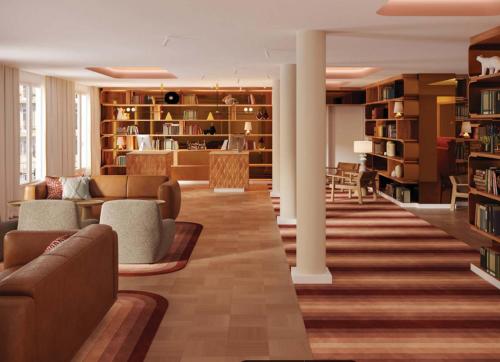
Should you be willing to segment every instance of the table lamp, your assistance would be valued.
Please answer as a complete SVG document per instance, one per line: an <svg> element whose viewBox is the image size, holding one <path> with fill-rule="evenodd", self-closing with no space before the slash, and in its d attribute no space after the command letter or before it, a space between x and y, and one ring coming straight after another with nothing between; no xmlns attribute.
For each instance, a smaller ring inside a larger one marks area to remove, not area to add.
<svg viewBox="0 0 500 362"><path fill-rule="evenodd" d="M463 121L465 122L462 122L461 130L461 134L460 135L464 138L470 138L470 133L471 135L472 129L471 122L467 121Z"/></svg>
<svg viewBox="0 0 500 362"><path fill-rule="evenodd" d="M372 152L372 141L364 140L362 141L355 141L353 142L354 148L354 153L356 153L360 154L360 166L359 171L362 172L366 171L366 164L365 166L366 158L366 154Z"/></svg>
<svg viewBox="0 0 500 362"><path fill-rule="evenodd" d="M396 118L400 118L402 117L404 112L403 107L403 102L400 101L396 101L394 104L394 108L393 112L394 112Z"/></svg>
<svg viewBox="0 0 500 362"><path fill-rule="evenodd" d="M116 143L117 146L119 150L123 150L125 145L125 141L123 137L118 137Z"/></svg>
<svg viewBox="0 0 500 362"><path fill-rule="evenodd" d="M252 129L252 123L247 121L246 123L245 121L244 128L245 134L248 135L251 133Z"/></svg>

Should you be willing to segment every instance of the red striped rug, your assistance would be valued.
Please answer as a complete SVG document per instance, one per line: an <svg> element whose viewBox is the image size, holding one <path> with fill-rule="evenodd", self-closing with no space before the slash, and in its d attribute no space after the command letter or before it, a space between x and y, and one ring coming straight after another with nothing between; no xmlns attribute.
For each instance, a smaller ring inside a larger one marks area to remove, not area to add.
<svg viewBox="0 0 500 362"><path fill-rule="evenodd" d="M153 264L119 264L119 276L144 276L171 273L184 268L187 264L197 242L203 228L202 224L198 224L189 222L182 222L178 221L176 224L176 232L174 240L169 250L164 258L158 262Z"/></svg>
<svg viewBox="0 0 500 362"><path fill-rule="evenodd" d="M168 300L158 295L146 292L132 291L119 291L117 300L98 326L73 358L73 361L143 361L147 353L168 307Z"/></svg>
<svg viewBox="0 0 500 362"><path fill-rule="evenodd" d="M358 361L424 360L471 361L500 361L500 291L485 282L470 271L470 261L478 262L479 254L467 245L385 199L372 200L368 197L363 205L358 205L356 200L339 194L334 203L327 202L326 232L327 264L334 277L333 285L296 285L296 291L314 358L322 359L352 359ZM280 229L289 264L295 266L295 227L286 226ZM274 209L279 210L279 199L273 198Z"/></svg>

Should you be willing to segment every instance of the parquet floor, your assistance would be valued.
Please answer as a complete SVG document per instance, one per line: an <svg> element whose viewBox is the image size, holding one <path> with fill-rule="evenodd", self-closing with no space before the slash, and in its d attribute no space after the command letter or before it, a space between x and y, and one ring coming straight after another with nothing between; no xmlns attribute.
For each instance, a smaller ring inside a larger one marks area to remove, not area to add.
<svg viewBox="0 0 500 362"><path fill-rule="evenodd" d="M240 361L244 359L304 359L312 357L303 321L290 275L287 261L266 186L254 185L253 190L244 194L215 194L205 186L183 186L183 203L179 220L200 223L205 226L187 267L177 273L143 277L120 277L120 289L149 291L165 296L169 301L169 307L147 356L147 361L195 361L203 362Z"/></svg>

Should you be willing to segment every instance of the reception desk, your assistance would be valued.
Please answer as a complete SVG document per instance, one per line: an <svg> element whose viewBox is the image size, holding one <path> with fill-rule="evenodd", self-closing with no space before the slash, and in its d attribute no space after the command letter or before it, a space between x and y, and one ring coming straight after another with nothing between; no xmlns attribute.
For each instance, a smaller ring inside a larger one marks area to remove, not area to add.
<svg viewBox="0 0 500 362"><path fill-rule="evenodd" d="M127 175L138 175L161 176L166 176L171 177L171 168L173 160L173 152L169 150L151 150L149 151L132 151L126 155L126 165Z"/></svg>
<svg viewBox="0 0 500 362"><path fill-rule="evenodd" d="M247 151L242 152L232 151L211 151L209 155L209 186L214 189L215 192L243 192L248 187L249 179L249 152Z"/></svg>

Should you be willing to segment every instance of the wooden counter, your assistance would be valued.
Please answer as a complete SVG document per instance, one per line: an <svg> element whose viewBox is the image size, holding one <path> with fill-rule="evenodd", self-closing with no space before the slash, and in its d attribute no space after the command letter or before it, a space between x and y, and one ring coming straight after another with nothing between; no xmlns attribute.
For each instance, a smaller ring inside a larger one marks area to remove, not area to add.
<svg viewBox="0 0 500 362"><path fill-rule="evenodd" d="M209 186L214 189L215 192L243 192L248 187L249 181L249 152L225 151L212 151L209 155Z"/></svg>
<svg viewBox="0 0 500 362"><path fill-rule="evenodd" d="M166 176L171 177L171 168L173 160L173 152L169 150L161 150L159 151L132 151L126 155L126 171L127 175L139 175L162 176Z"/></svg>

